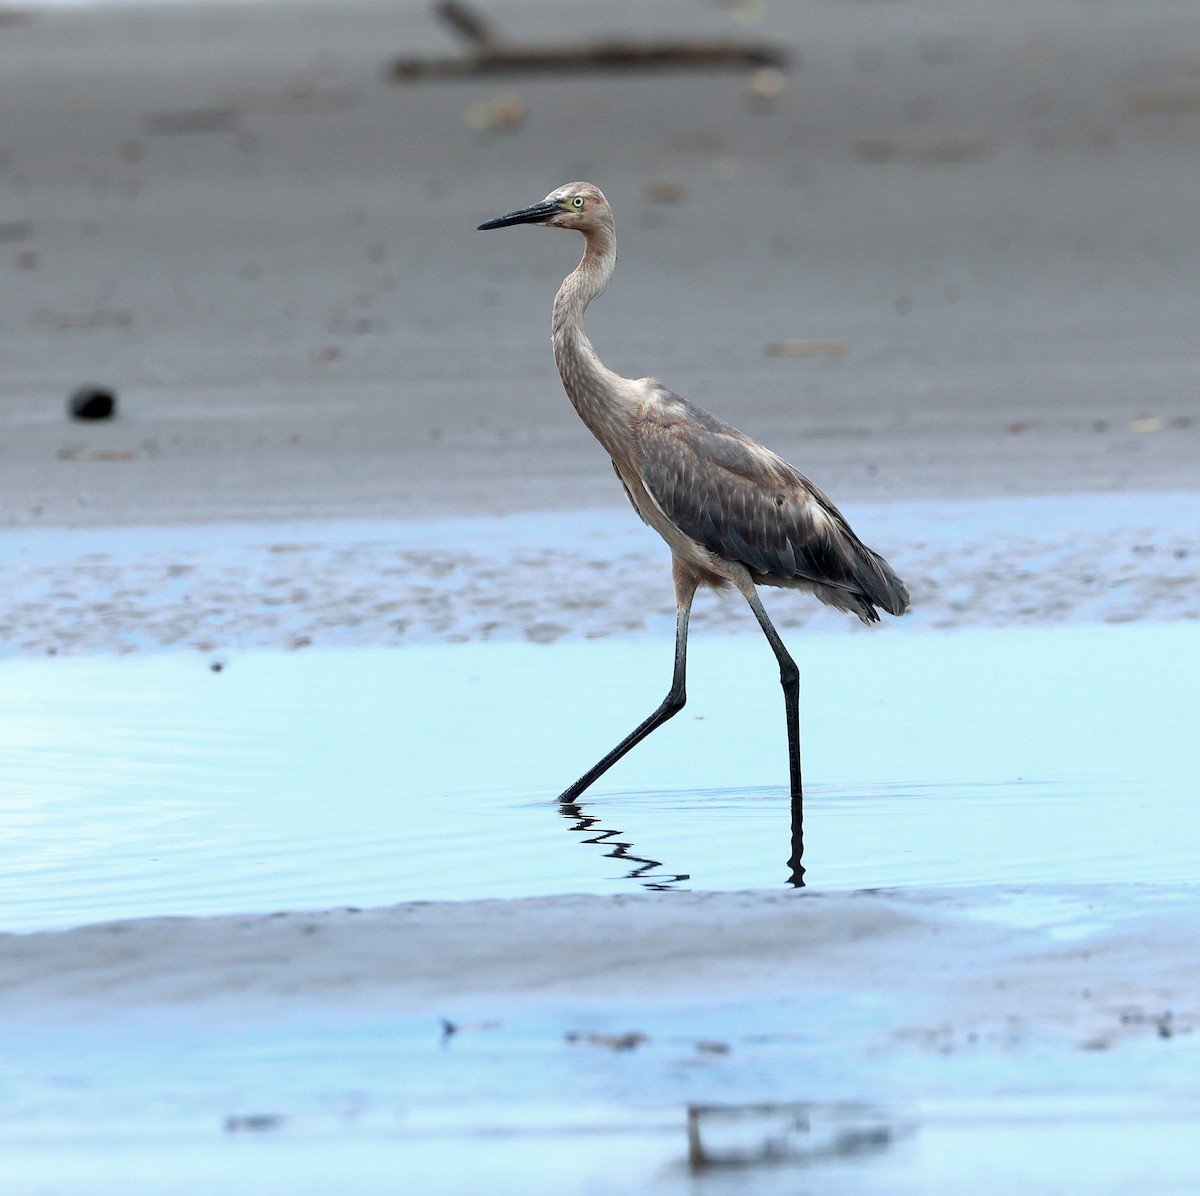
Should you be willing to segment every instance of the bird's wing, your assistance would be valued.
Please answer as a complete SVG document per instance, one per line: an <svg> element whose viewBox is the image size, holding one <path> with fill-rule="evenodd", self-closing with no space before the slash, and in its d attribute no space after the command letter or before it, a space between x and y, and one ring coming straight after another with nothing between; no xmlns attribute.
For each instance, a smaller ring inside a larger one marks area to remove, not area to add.
<svg viewBox="0 0 1200 1196"><path fill-rule="evenodd" d="M661 509L683 532L723 559L738 561L758 577L812 582L898 614L907 608L907 591L888 565L857 538L842 515L820 489L785 460L727 424L662 387L639 429L642 483Z"/></svg>

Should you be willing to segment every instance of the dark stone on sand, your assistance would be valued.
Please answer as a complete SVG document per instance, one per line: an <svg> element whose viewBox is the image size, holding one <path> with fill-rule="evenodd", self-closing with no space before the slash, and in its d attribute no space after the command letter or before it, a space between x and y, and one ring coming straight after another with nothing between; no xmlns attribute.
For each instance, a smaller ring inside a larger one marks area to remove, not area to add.
<svg viewBox="0 0 1200 1196"><path fill-rule="evenodd" d="M68 406L69 414L73 419L84 420L97 420L110 419L116 412L116 396L113 391L103 387L85 386L77 389L70 396Z"/></svg>

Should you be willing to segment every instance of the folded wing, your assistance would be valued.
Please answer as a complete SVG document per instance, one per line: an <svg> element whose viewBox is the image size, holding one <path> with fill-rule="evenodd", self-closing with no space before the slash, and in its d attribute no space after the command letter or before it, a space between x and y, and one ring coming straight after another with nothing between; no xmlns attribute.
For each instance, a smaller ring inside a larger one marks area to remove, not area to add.
<svg viewBox="0 0 1200 1196"><path fill-rule="evenodd" d="M877 607L895 616L905 613L909 600L907 588L887 563L858 539L838 510L816 486L790 464L729 425L661 387L655 408L639 430L642 482L662 511L687 535L722 559L742 563L759 583L809 587L823 601L858 614L865 622L878 620Z"/></svg>

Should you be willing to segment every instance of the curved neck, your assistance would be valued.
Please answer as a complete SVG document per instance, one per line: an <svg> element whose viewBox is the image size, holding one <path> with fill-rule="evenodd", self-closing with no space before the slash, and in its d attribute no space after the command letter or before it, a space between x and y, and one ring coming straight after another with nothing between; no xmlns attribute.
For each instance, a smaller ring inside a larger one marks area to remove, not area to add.
<svg viewBox="0 0 1200 1196"><path fill-rule="evenodd" d="M553 330L556 340L562 330L568 329L582 335L583 316L589 304L605 290L614 273L616 260L616 245L614 231L607 229L590 229L585 235L585 248L580 263L572 273L565 278L555 298L553 310Z"/></svg>
<svg viewBox="0 0 1200 1196"><path fill-rule="evenodd" d="M585 235L585 250L579 265L563 282L553 303L552 336L555 359L566 392L580 416L606 448L618 431L626 427L632 412L625 380L602 365L584 330L584 315L589 303L604 291L615 269L616 254L615 233L610 229L591 229Z"/></svg>

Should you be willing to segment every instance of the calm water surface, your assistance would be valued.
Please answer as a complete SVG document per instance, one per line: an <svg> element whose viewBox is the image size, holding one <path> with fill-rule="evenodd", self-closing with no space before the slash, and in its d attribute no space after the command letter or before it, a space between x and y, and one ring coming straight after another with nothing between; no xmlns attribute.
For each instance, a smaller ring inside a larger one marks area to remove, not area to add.
<svg viewBox="0 0 1200 1196"><path fill-rule="evenodd" d="M9 661L0 665L0 797L6 818L0 845L1 927L22 930L117 918L579 892L620 893L643 888L741 889L785 886L794 830L785 783L785 737L775 663L761 638L695 638L687 709L616 767L578 807L559 808L556 794L656 704L670 677L671 642L647 636L636 641L234 654L219 673L194 654ZM803 865L811 888L1090 881L1193 881L1200 849L1199 625L1179 623L905 634L902 628L807 639L793 645L802 667L806 786Z"/></svg>

